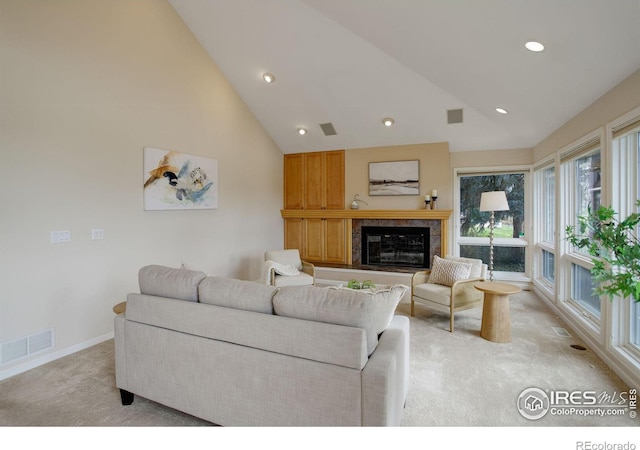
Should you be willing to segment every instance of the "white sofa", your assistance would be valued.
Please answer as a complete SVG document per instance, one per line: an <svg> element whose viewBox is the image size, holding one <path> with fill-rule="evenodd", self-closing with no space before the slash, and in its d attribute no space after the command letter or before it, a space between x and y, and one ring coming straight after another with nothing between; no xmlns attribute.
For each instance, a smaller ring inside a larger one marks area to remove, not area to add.
<svg viewBox="0 0 640 450"><path fill-rule="evenodd" d="M148 265L139 271L140 292L127 295L126 312L115 317L116 385L120 390L123 404L130 404L135 394L219 425L230 426L377 426L400 424L409 384L409 321L407 317L394 315L395 308L404 291L404 287L395 287L373 294L343 289L322 288L315 286L278 288L258 283L218 277L208 277L202 272Z"/></svg>

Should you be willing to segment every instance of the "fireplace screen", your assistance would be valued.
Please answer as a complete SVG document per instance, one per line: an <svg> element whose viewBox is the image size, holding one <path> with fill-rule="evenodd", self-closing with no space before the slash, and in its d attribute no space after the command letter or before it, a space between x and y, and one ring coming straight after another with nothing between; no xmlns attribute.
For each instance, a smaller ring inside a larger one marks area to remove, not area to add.
<svg viewBox="0 0 640 450"><path fill-rule="evenodd" d="M362 227L362 264L393 267L404 267L427 268L430 260L429 255L430 242L429 241L430 231L428 227Z"/></svg>

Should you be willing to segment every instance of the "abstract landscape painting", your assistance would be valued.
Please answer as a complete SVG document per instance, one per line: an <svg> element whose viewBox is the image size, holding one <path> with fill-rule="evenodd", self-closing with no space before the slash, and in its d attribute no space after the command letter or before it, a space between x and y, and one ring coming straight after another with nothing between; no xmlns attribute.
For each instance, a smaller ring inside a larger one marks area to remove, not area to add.
<svg viewBox="0 0 640 450"><path fill-rule="evenodd" d="M151 210L214 209L218 207L218 173L217 160L168 150L144 147L144 210Z"/></svg>
<svg viewBox="0 0 640 450"><path fill-rule="evenodd" d="M419 195L419 160L412 160L410 161L374 162L369 163L369 196L375 196L402 195Z"/></svg>

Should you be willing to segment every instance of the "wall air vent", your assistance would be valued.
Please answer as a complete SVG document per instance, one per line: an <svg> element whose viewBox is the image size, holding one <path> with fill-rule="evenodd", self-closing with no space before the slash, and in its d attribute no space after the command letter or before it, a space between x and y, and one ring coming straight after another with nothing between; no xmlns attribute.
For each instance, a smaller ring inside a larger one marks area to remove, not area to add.
<svg viewBox="0 0 640 450"><path fill-rule="evenodd" d="M9 342L0 345L0 364L5 364L24 357L49 349L53 347L53 329L49 329L36 334Z"/></svg>
<svg viewBox="0 0 640 450"><path fill-rule="evenodd" d="M323 123L325 124L320 124L320 126L325 136L336 135L337 133L332 123Z"/></svg>
<svg viewBox="0 0 640 450"><path fill-rule="evenodd" d="M447 123L449 124L453 124L462 123L463 121L463 109L454 109L450 110L447 110Z"/></svg>

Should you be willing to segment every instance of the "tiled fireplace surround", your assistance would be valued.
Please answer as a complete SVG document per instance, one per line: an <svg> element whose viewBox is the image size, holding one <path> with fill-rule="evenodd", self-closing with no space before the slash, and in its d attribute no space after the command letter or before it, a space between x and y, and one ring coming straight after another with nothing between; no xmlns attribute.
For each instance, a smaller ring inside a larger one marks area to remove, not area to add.
<svg viewBox="0 0 640 450"><path fill-rule="evenodd" d="M365 269L376 270L405 272L406 271L415 271L415 269L402 268L379 266L363 266L361 261L362 247L362 227L367 227L371 226L380 227L428 227L430 231L430 245L429 266L430 266L433 255L441 256L441 221L428 219L352 219L352 266Z"/></svg>

